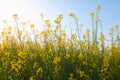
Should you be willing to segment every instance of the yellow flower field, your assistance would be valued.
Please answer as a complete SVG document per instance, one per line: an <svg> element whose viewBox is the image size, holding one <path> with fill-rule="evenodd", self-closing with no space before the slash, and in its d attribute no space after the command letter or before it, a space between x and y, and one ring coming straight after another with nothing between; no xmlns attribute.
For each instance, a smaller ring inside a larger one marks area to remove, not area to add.
<svg viewBox="0 0 120 80"><path fill-rule="evenodd" d="M76 33L71 32L71 34L67 34L67 33L66 29L62 25L62 20L64 16L62 14L58 15L54 22L54 24L52 24L50 20L44 18L43 14L39 14L43 22L43 27L45 27L45 29L41 31L38 28L40 27L34 26L36 25L27 21L25 22L21 22L18 15L16 13L12 16L14 20L14 26L10 26L7 21L8 20L4 20L5 27L3 29L0 34L0 80L120 80L120 34L119 36L120 30L119 25L115 25L110 31L110 41L108 46L106 43L107 41L103 31L102 30L101 22L100 17L99 19L98 13L101 8L102 7L98 6L96 8L97 13L92 13L90 14L92 23L92 28L91 26L92 31L89 29L86 30L85 34L81 35L81 33L80 29L82 25L79 26L78 21L78 17L74 14L76 13L70 13L69 15L75 22ZM97 28L100 27L100 30ZM100 33L97 32L100 31ZM70 37L67 36L70 35Z"/></svg>

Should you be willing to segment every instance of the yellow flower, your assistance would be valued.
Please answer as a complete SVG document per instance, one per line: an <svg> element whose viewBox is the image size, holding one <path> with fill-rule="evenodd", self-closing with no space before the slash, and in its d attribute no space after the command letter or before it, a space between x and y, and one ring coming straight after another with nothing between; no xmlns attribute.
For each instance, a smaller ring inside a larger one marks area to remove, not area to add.
<svg viewBox="0 0 120 80"><path fill-rule="evenodd" d="M30 26L31 29L35 27L34 23L33 25L32 23Z"/></svg>
<svg viewBox="0 0 120 80"><path fill-rule="evenodd" d="M6 25L8 22L6 19L2 21L5 23Z"/></svg>
<svg viewBox="0 0 120 80"><path fill-rule="evenodd" d="M16 68L16 64L14 62L12 63L11 61L11 69L15 69Z"/></svg>
<svg viewBox="0 0 120 80"><path fill-rule="evenodd" d="M43 16L43 13L40 13L40 16Z"/></svg>
<svg viewBox="0 0 120 80"><path fill-rule="evenodd" d="M12 26L8 26L8 29L9 31L12 30Z"/></svg>
<svg viewBox="0 0 120 80"><path fill-rule="evenodd" d="M73 34L71 36L71 40L75 40L76 36L77 35Z"/></svg>
<svg viewBox="0 0 120 80"><path fill-rule="evenodd" d="M72 78L68 78L68 80L75 80Z"/></svg>
<svg viewBox="0 0 120 80"><path fill-rule="evenodd" d="M68 53L66 53L65 57L66 59L70 58L70 54Z"/></svg>
<svg viewBox="0 0 120 80"><path fill-rule="evenodd" d="M59 19L63 19L63 15L61 13L58 17Z"/></svg>
<svg viewBox="0 0 120 80"><path fill-rule="evenodd" d="M56 24L60 24L60 20L58 18L54 21Z"/></svg>
<svg viewBox="0 0 120 80"><path fill-rule="evenodd" d="M80 76L80 77L84 77L85 75L84 71L78 70L77 69L77 74L81 75Z"/></svg>
<svg viewBox="0 0 120 80"><path fill-rule="evenodd" d="M96 8L96 10L100 10L101 8L101 6L99 4Z"/></svg>
<svg viewBox="0 0 120 80"><path fill-rule="evenodd" d="M81 61L82 60L84 59L84 56L81 52L78 57Z"/></svg>
<svg viewBox="0 0 120 80"><path fill-rule="evenodd" d="M26 59L27 55L26 57L27 54L26 53L22 51L18 51L18 56L23 59Z"/></svg>
<svg viewBox="0 0 120 80"><path fill-rule="evenodd" d="M119 29L119 25L115 25L115 29L118 30Z"/></svg>
<svg viewBox="0 0 120 80"><path fill-rule="evenodd" d="M45 20L45 24L46 23L50 22L50 20Z"/></svg>
<svg viewBox="0 0 120 80"><path fill-rule="evenodd" d="M69 16L73 17L75 14L74 13L70 13Z"/></svg>
<svg viewBox="0 0 120 80"><path fill-rule="evenodd" d="M74 80L74 76L73 73L70 73L70 78L67 79L69 80Z"/></svg>
<svg viewBox="0 0 120 80"><path fill-rule="evenodd" d="M88 63L85 61L83 61L83 65L87 65Z"/></svg>
<svg viewBox="0 0 120 80"><path fill-rule="evenodd" d="M41 67L36 70L36 75L38 75L38 74L43 72L43 71Z"/></svg>
<svg viewBox="0 0 120 80"><path fill-rule="evenodd" d="M35 69L39 67L39 66L38 62L34 62L33 67L33 69Z"/></svg>
<svg viewBox="0 0 120 80"><path fill-rule="evenodd" d="M21 24L23 27L26 26L26 22L21 22Z"/></svg>
<svg viewBox="0 0 120 80"><path fill-rule="evenodd" d="M44 16L43 13L40 13L40 17L43 21Z"/></svg>
<svg viewBox="0 0 120 80"><path fill-rule="evenodd" d="M105 40L104 34L102 33L100 33L100 40L103 41Z"/></svg>
<svg viewBox="0 0 120 80"><path fill-rule="evenodd" d="M89 14L91 15L89 16L94 17L94 13L93 12Z"/></svg>
<svg viewBox="0 0 120 80"><path fill-rule="evenodd" d="M6 40L2 43L4 43L4 46L8 46L9 45L9 41L7 40Z"/></svg>
<svg viewBox="0 0 120 80"><path fill-rule="evenodd" d="M34 80L33 76L32 76L28 79L30 80Z"/></svg>
<svg viewBox="0 0 120 80"><path fill-rule="evenodd" d="M66 33L63 29L61 32L62 36L66 36Z"/></svg>
<svg viewBox="0 0 120 80"><path fill-rule="evenodd" d="M20 29L18 35L19 36L23 35L22 34L22 31Z"/></svg>
<svg viewBox="0 0 120 80"><path fill-rule="evenodd" d="M54 73L56 74L61 70L61 66L58 66L58 65L54 67Z"/></svg>
<svg viewBox="0 0 120 80"><path fill-rule="evenodd" d="M13 77L9 75L9 77L8 75L9 80L14 80L11 78Z"/></svg>
<svg viewBox="0 0 120 80"><path fill-rule="evenodd" d="M53 61L53 65L54 64L58 65L61 60L61 57L55 57Z"/></svg>
<svg viewBox="0 0 120 80"><path fill-rule="evenodd" d="M70 78L73 78L74 77L73 73L70 73Z"/></svg>
<svg viewBox="0 0 120 80"><path fill-rule="evenodd" d="M17 14L13 14L12 16L14 19L18 19L18 15Z"/></svg>
<svg viewBox="0 0 120 80"><path fill-rule="evenodd" d="M82 77L84 76L84 71L80 71L79 73L81 78Z"/></svg>
<svg viewBox="0 0 120 80"><path fill-rule="evenodd" d="M45 20L45 24L47 27L51 27L51 25L50 20Z"/></svg>

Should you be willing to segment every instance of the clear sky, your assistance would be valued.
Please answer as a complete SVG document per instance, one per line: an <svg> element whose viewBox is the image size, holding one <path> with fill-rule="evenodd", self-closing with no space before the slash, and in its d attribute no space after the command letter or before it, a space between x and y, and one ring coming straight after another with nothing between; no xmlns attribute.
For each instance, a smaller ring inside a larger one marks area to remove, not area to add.
<svg viewBox="0 0 120 80"><path fill-rule="evenodd" d="M1 22L5 19L7 19L10 23L12 20L12 14L17 13L19 15L20 19L25 20L29 20L34 23L36 24L34 25L39 25L40 21L40 16L39 18L40 13L44 13L44 14L46 17L46 19L54 20L58 14L63 14L65 23L63 24L68 25L70 24L68 23L72 21L69 17L69 13L74 12L79 18L79 23L84 25L84 27L89 28L91 28L91 23L90 16L89 16L91 12L95 12L95 9L97 5L101 5L102 8L100 12L100 16L102 21L103 28L106 35L110 28L111 27L117 24L120 25L120 0L0 0L0 27L2 27L3 22Z"/></svg>

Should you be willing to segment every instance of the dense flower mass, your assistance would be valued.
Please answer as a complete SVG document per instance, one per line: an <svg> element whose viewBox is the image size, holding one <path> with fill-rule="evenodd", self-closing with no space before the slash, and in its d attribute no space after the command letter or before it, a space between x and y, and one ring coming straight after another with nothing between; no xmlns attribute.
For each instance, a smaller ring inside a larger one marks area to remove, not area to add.
<svg viewBox="0 0 120 80"><path fill-rule="evenodd" d="M2 21L7 24L0 33L0 80L120 80L120 30L119 25L115 25L112 29L111 27L110 35L111 39L109 40L110 42L107 41L105 37L104 32L102 32L102 27L100 26L101 24L99 20L99 15L97 19L96 17L96 13L92 13L90 14L92 18L92 30L88 29L87 28L85 34L80 32L82 27L78 26L78 19L75 13L70 13L69 16L74 19L75 19L75 23L77 24L75 28L77 29L76 33L75 33L71 31L71 34L67 34L67 32L63 26L62 23L63 16L62 14L58 15L53 24L52 24L50 20L46 19L44 21L44 15L40 13L40 16L43 22L45 29L41 31L38 28L40 27L35 26L35 24L28 22L30 21L22 22L21 22L17 14L13 15L14 22L14 26L9 25L7 20ZM96 8L99 12L101 8L102 7L98 6ZM101 27L100 33L97 32L99 32L98 27ZM98 25L95 28L94 25ZM99 34L100 36L96 35ZM71 36L66 36L69 35ZM107 42L108 44L105 43Z"/></svg>

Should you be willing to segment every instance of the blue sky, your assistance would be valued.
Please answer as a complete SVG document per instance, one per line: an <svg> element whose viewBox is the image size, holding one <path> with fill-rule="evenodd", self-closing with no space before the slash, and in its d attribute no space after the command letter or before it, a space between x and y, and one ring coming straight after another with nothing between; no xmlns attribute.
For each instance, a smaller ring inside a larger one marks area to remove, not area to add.
<svg viewBox="0 0 120 80"><path fill-rule="evenodd" d="M73 22L69 16L69 13L73 12L77 15L79 19L79 23L84 25L85 28L91 28L91 23L90 16L89 16L91 12L95 12L96 11L95 9L97 5L101 5L102 8L100 12L100 16L102 21L102 25L104 30L103 30L105 33L107 37L109 32L110 27L111 27L117 24L120 25L120 15L119 17L120 11L120 0L0 0L0 25L4 24L1 22L5 19L7 19L10 23L12 20L11 15L15 13L17 13L22 20L30 20L37 25L41 24L40 23L40 19L39 14L43 12L46 17L46 19L50 19L50 20L54 21L54 20L58 14L63 14L64 17L63 24L68 26L70 22Z"/></svg>

